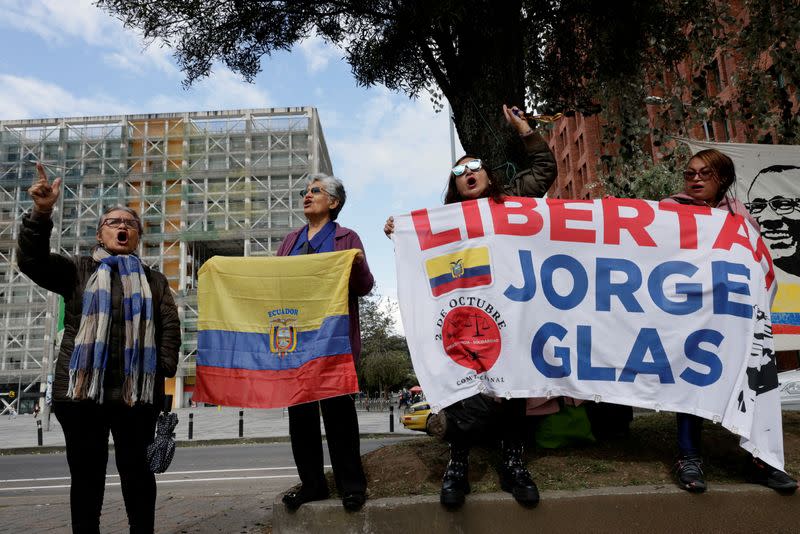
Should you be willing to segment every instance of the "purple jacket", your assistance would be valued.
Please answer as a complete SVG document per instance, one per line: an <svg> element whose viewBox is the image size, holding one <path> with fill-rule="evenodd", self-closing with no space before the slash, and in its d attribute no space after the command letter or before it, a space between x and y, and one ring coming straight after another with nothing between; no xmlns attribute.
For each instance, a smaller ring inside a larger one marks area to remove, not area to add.
<svg viewBox="0 0 800 534"><path fill-rule="evenodd" d="M349 336L354 360L357 364L360 355L361 345L358 297L367 295L374 285L374 279L365 257L365 261L353 265L349 285ZM335 223L334 251L341 251L351 249L358 249L365 251L361 241L355 231ZM302 227L286 235L277 252L277 256L287 256L292 250L299 235L305 227Z"/></svg>

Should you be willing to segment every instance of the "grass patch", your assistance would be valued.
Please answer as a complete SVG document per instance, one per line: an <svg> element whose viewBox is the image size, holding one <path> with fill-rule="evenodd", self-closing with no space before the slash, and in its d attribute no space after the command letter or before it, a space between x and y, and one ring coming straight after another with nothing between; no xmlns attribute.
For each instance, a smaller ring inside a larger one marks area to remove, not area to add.
<svg viewBox="0 0 800 534"><path fill-rule="evenodd" d="M528 448L526 452L529 470L541 490L568 490L614 486L651 485L673 484L671 470L676 454L676 427L674 413L649 413L634 418L627 436L603 440L590 445L552 450ZM437 439L422 435L417 439L412 439L368 453L363 458L371 498L438 494L442 475L449 457L447 444ZM703 431L703 444L706 478L710 485L744 481L744 469L750 457L739 445L739 437L706 420ZM500 459L497 446L486 445L473 448L470 454L469 478L474 492L488 492L501 491L495 467ZM783 412L783 421L786 470L795 477L800 470L800 412Z"/></svg>

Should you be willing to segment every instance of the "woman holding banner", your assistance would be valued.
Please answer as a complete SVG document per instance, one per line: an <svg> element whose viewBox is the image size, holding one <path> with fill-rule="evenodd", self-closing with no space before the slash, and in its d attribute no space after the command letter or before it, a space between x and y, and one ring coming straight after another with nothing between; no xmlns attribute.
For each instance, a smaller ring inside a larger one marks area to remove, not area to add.
<svg viewBox="0 0 800 534"><path fill-rule="evenodd" d="M684 172L684 191L661 201L687 205L706 206L718 209L723 209L734 215L741 215L751 223L754 228L759 229L759 225L747 210L743 203L732 197L730 190L736 179L734 164L730 157L714 149L709 149L698 152L693 156ZM701 457L701 435L703 419L691 414L677 413L677 432L679 456L674 468L679 486L689 492L700 493L706 490ZM794 492L797 487L797 481L784 472L772 467L753 456L748 475L752 481L782 492Z"/></svg>
<svg viewBox="0 0 800 534"><path fill-rule="evenodd" d="M22 218L18 240L19 269L44 289L63 295L65 303L65 327L56 366L53 388L53 410L65 434L67 458L71 476L70 499L72 530L77 533L98 533L105 486L109 432L113 435L116 461L131 533L154 532L156 483L146 458L146 447L153 441L156 420L164 399L164 377L175 376L181 338L178 314L166 277L143 264L136 254L142 231L141 219L133 209L119 206L106 210L100 218L96 234L97 244L90 255L71 258L50 252L49 240L53 225L51 214L60 193L61 179L57 178L50 184L41 164L37 164L38 179L28 191L34 202L33 210Z"/></svg>
<svg viewBox="0 0 800 534"><path fill-rule="evenodd" d="M308 501L328 499L329 493L324 473L322 443L319 420L321 409L337 489L345 509L356 512L366 501L366 480L361 462L358 423L353 396L344 395L288 407L291 444L301 483L300 489L283 495L283 503L291 510L295 510ZM312 175L308 179L306 188L301 192L304 214L309 222L305 226L288 234L277 252L278 257L355 249L359 250L352 268L349 286L349 336L353 356L356 363L361 349L358 297L367 295L375 283L366 260L360 238L355 232L334 222L347 200L343 183L336 177L324 175Z"/></svg>
<svg viewBox="0 0 800 534"><path fill-rule="evenodd" d="M470 488L468 480L468 457L472 438L466 433L457 431L449 420L474 421L476 426L484 427L483 420L490 418L492 413L498 408L502 457L499 471L501 487L523 505L534 506L539 502L539 492L527 469L524 457L525 419L527 398L487 400L484 395L477 395L445 409L432 419L432 432L450 442L450 457L443 479L440 501L446 507L461 507ZM482 198L491 198L499 203L505 195L531 197L542 197L556 178L557 171L555 159L545 140L531 128L525 115L519 108L502 105L506 121L518 133L526 151L529 167L515 175L512 181L506 184L502 177L497 175L478 156L467 154L457 160L450 173L444 203L448 204ZM557 404L558 400L534 399L539 414L558 412L558 405L551 409L543 404ZM394 220L390 216L383 229L388 237L394 232ZM451 419L444 412L454 414Z"/></svg>

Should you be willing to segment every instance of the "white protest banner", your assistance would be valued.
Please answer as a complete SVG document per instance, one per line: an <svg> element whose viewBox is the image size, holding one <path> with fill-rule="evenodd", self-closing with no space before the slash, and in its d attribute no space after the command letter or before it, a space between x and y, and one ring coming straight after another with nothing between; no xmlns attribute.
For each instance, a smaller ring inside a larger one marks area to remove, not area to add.
<svg viewBox="0 0 800 534"><path fill-rule="evenodd" d="M778 289L772 308L772 316L776 350L800 349L800 146L786 145L728 143L713 143L690 140L682 140L688 144L693 153L710 148L716 149L730 157L734 162L737 178L734 191L735 196L742 201L761 226L761 234L773 258Z"/></svg>
<svg viewBox="0 0 800 534"><path fill-rule="evenodd" d="M693 414L719 422L742 437L742 446L777 469L783 466L782 430L769 311L774 282L768 253L757 232L744 219L721 210L633 199L569 200L507 197L503 204L484 199L417 211L395 218L395 241L399 304L416 374L434 411L481 392L500 397L539 397L564 396Z"/></svg>

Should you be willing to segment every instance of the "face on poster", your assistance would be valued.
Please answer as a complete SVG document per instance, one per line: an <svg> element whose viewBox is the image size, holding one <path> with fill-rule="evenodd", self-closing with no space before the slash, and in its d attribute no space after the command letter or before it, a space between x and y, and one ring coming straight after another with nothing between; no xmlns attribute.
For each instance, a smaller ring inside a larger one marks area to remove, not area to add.
<svg viewBox="0 0 800 534"><path fill-rule="evenodd" d="M747 192L746 207L761 225L761 234L771 253L775 267L795 277L800 277L800 160L798 165L776 164L760 169L750 183Z"/></svg>

